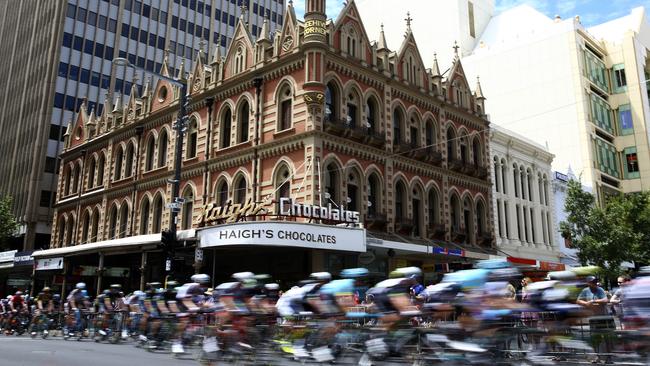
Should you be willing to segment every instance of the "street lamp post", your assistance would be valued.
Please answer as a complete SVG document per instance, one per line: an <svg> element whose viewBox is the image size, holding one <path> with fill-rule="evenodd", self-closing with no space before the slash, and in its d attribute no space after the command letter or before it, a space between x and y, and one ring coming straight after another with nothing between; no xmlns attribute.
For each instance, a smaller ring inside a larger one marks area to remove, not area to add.
<svg viewBox="0 0 650 366"><path fill-rule="evenodd" d="M167 181L172 184L172 201L169 205L170 211L170 221L169 230L161 232L161 244L163 244L166 256L166 265L166 269L170 277L173 270L171 263L171 257L175 246L177 242L177 218L182 203L179 196L183 145L184 134L187 127L187 111L190 100L187 94L187 81L183 75L179 75L181 79L176 79L156 73L152 73L156 76L171 83L180 87L179 108L176 121L173 126L176 133L175 158L174 161L174 176L172 180ZM146 70L130 63L126 58L116 58L112 61L115 66L131 67L135 70L139 70L144 73Z"/></svg>

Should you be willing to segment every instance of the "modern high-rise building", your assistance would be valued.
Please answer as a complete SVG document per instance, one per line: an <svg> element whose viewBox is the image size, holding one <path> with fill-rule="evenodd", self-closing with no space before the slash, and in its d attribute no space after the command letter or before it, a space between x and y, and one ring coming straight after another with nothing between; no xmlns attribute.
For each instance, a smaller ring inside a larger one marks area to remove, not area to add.
<svg viewBox="0 0 650 366"><path fill-rule="evenodd" d="M147 79L160 70L166 50L169 54L167 64L174 76L180 69L191 70L199 48L211 57L219 45L224 51L234 33L236 21L244 11L247 31L256 39L266 18L272 32L283 22L284 0L86 0L48 1L30 0L20 1L0 0L0 52L2 59L0 65L3 81L0 91L0 153L4 158L0 163L0 193L14 197L14 210L20 224L21 245L26 249L48 247L57 179L57 155L61 150L67 124L85 99L92 112L100 116L106 98L124 104L134 84L140 93ZM124 57L135 65L148 71L144 73L123 67L112 72L112 58Z"/></svg>
<svg viewBox="0 0 650 366"><path fill-rule="evenodd" d="M481 36L472 54L462 59L468 75L480 75L483 89L490 97L489 106L491 122L505 127L549 148L554 155L553 169L557 171L573 171L586 188L593 191L601 202L610 194L635 192L650 189L650 167L649 140L647 122L650 117L648 78L650 66L647 61L650 47L650 27L643 8L633 9L629 15L592 27L585 27L578 17L565 20L559 18L551 19L528 5L521 5L493 17Z"/></svg>

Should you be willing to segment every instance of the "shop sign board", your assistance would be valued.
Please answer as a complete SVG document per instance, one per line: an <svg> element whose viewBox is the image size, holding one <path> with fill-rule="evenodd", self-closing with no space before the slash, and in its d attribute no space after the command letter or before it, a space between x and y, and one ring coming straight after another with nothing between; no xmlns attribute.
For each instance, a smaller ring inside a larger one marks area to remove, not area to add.
<svg viewBox="0 0 650 366"><path fill-rule="evenodd" d="M37 259L35 268L37 271L42 270L53 270L62 269L63 267L63 257L57 257L53 258L47 258Z"/></svg>
<svg viewBox="0 0 650 366"><path fill-rule="evenodd" d="M16 253L15 252L14 261L14 266L30 266L34 265L33 251L21 251Z"/></svg>
<svg viewBox="0 0 650 366"><path fill-rule="evenodd" d="M246 222L217 226L202 230L198 233L200 241L200 247L204 248L224 246L270 246L293 247L358 252L366 252L365 230L363 229L300 223L274 222L257 222Z"/></svg>
<svg viewBox="0 0 650 366"><path fill-rule="evenodd" d="M17 250L10 250L12 251L8 251L0 252L0 263L9 262L13 262L14 260L15 253L17 253Z"/></svg>
<svg viewBox="0 0 650 366"><path fill-rule="evenodd" d="M270 202L254 202L250 196L243 204L234 203L230 200L226 202L224 206L218 206L214 203L210 203L204 206L201 214L198 218L196 223L200 226L217 222L232 223L240 221L247 217L271 215L286 217L297 217L320 220L325 220L340 223L358 224L360 221L360 213L356 211L350 211L343 208L334 206L330 204L323 206L300 203L290 198L284 197L279 199L274 210Z"/></svg>
<svg viewBox="0 0 650 366"><path fill-rule="evenodd" d="M103 277L128 277L130 272L129 268L123 267L105 267L103 273ZM83 276L97 276L97 267L92 266L80 265L81 270L80 275Z"/></svg>
<svg viewBox="0 0 650 366"><path fill-rule="evenodd" d="M30 279L16 278L9 278L6 283L8 286L19 287L25 286L29 286L31 285L31 281Z"/></svg>

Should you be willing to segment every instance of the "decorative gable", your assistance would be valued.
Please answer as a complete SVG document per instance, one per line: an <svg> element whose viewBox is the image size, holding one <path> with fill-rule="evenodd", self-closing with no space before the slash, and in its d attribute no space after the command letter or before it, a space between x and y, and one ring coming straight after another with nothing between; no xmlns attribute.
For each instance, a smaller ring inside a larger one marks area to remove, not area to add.
<svg viewBox="0 0 650 366"><path fill-rule="evenodd" d="M447 98L459 107L467 109L472 109L473 99L468 82L459 58L455 57L454 61L445 82L447 93Z"/></svg>
<svg viewBox="0 0 650 366"><path fill-rule="evenodd" d="M71 125L69 125L67 133L68 133L68 148L73 148L82 144L86 141L88 133L86 125L89 119L86 100L84 100L80 107L75 119Z"/></svg>
<svg viewBox="0 0 650 366"><path fill-rule="evenodd" d="M234 35L227 51L225 65L225 78L231 78L244 72L252 66L253 62L253 45L252 38L241 16L236 26Z"/></svg>
<svg viewBox="0 0 650 366"><path fill-rule="evenodd" d="M416 42L409 24L405 38L397 54L396 63L396 74L402 79L415 86L428 89L428 86L426 70Z"/></svg>
<svg viewBox="0 0 650 366"><path fill-rule="evenodd" d="M333 26L334 36L334 47L343 53L351 57L359 59L368 64L372 63L372 55L371 44L354 0L350 0L340 13Z"/></svg>
<svg viewBox="0 0 650 366"><path fill-rule="evenodd" d="M293 6L290 2L287 7L286 14L281 32L280 32L275 45L277 54L279 56L292 53L298 46L298 34L297 30L298 26L296 16Z"/></svg>

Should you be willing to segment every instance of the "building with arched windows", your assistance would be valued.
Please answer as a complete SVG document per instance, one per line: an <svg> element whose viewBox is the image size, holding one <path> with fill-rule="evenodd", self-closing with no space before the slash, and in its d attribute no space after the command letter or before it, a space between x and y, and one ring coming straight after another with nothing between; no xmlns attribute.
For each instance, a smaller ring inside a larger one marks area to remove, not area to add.
<svg viewBox="0 0 650 366"><path fill-rule="evenodd" d="M428 68L422 62L408 18L404 41L396 50L388 49L382 29L377 42L370 42L354 1L349 1L335 20L327 20L324 0L308 0L304 21L298 20L290 2L282 28L271 37L268 24L255 39L240 20L225 56L218 53L209 61L200 52L187 78L191 100L182 153L182 168L179 197L183 198L177 224L183 248L176 251L180 277L201 269L223 280L231 273L244 270L271 274L285 285L303 278L310 272L326 270L335 273L345 267L362 265L383 276L396 266L421 265L429 277L451 268L465 268L471 261L495 255L490 175L489 128L479 83L472 92L457 56L450 70L441 74L436 62ZM161 230L169 226L173 163L177 138L172 126L178 107L179 88L161 79L154 85L147 86L141 96L135 89L126 105L107 99L103 115L95 117L83 106L67 132L54 223L52 250L35 253L36 258L64 256L71 266L119 267L129 271L131 278L122 282L132 287L165 274L159 247ZM92 186L85 183L90 170L95 177ZM167 64L163 63L162 74L169 76ZM102 174L98 159L104 159Z"/></svg>
<svg viewBox="0 0 650 366"><path fill-rule="evenodd" d="M542 267L547 270L561 261L560 245L557 241L558 230L555 214L555 200L551 164L554 156L546 148L501 127L493 125L490 132L490 152L492 168L492 202L496 243L501 255L508 256L513 262Z"/></svg>

